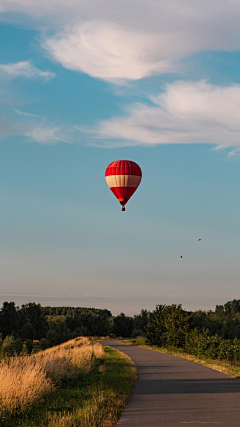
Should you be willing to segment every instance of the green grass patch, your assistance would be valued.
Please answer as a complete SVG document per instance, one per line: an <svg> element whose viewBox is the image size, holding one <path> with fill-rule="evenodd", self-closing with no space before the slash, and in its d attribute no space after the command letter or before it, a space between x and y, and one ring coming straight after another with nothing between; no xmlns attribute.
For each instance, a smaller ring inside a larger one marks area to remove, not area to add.
<svg viewBox="0 0 240 427"><path fill-rule="evenodd" d="M44 398L25 413L17 413L14 417L6 419L1 419L0 425L6 427L105 427L115 426L135 387L138 375L136 366L129 357L116 350L105 347L106 357L102 363L99 363L91 373L80 378L63 383L55 391Z"/></svg>
<svg viewBox="0 0 240 427"><path fill-rule="evenodd" d="M212 359L205 357L201 357L190 355L182 350L174 347L168 348L159 347L154 345L147 345L145 337L138 337L135 339L124 339L119 341L125 344L137 346L172 355L180 357L193 362L224 373L236 379L240 380L240 366L232 364L228 362L216 359Z"/></svg>

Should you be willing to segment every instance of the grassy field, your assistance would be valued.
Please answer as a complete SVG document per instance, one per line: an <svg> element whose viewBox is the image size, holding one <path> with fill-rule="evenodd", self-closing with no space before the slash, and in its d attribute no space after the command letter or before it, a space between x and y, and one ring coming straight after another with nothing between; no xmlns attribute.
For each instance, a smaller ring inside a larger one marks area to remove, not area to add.
<svg viewBox="0 0 240 427"><path fill-rule="evenodd" d="M119 352L108 347L104 349L100 344L92 342L85 338L70 341L59 346L54 347L28 357L16 357L0 363L0 425L6 427L81 427L110 427L115 425L120 416L134 389L137 378L137 370L131 359Z"/></svg>
<svg viewBox="0 0 240 427"><path fill-rule="evenodd" d="M173 348L163 348L152 345L145 344L146 340L142 337L138 337L135 339L122 339L118 341L130 345L134 345L172 355L177 356L202 365L210 368L224 373L236 379L240 380L240 366L232 364L228 362L203 357L199 357L185 353L181 349Z"/></svg>

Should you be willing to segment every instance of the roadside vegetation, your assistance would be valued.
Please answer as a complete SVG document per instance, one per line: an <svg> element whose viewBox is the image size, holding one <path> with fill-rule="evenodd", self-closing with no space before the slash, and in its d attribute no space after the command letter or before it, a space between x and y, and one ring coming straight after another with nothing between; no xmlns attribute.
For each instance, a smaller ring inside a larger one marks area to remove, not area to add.
<svg viewBox="0 0 240 427"><path fill-rule="evenodd" d="M170 353L219 370L240 379L240 300L233 300L208 311L186 311L179 305L158 305L152 312L145 310L131 317L121 313L116 317L108 310L77 307L43 307L33 302L17 307L14 302L5 302L0 310L0 425L7 427L77 427L109 427L115 425L134 388L137 374L136 369L129 359L116 351L108 348L104 352L101 345L86 337L93 336L102 336L131 338L130 342L135 345L147 346L155 350Z"/></svg>
<svg viewBox="0 0 240 427"><path fill-rule="evenodd" d="M128 344L137 345L174 355L199 363L226 373L236 378L240 379L240 341L239 337L240 323L240 301L235 300L222 306L217 306L215 312L188 312L182 309L181 305L157 305L156 309L150 313L148 321L143 330L143 334L132 339L122 341Z"/></svg>
<svg viewBox="0 0 240 427"><path fill-rule="evenodd" d="M180 357L185 359L224 373L236 379L240 380L240 364L228 362L223 360L216 359L212 359L203 355L200 357L194 356L183 351L183 349L177 348L173 346L165 347L159 347L155 345L151 345L147 343L146 337L139 336L134 339L120 339L119 341L125 344L142 347L145 348Z"/></svg>
<svg viewBox="0 0 240 427"><path fill-rule="evenodd" d="M174 347L185 353L202 358L203 357L228 362L233 365L238 365L240 362L240 341L237 335L234 334L234 328L236 333L239 327L239 312L235 313L228 317L227 323L223 312L222 321L215 324L215 333L206 327L203 321L194 313L189 313L183 310L181 305L174 305L168 306L162 305L158 305L154 311L150 314L149 321L145 328L145 334L148 344L160 347L169 348ZM216 332L216 329L220 331L224 331L224 323L226 322L230 328L226 334L229 338L222 336ZM239 304L237 308L239 311Z"/></svg>
<svg viewBox="0 0 240 427"><path fill-rule="evenodd" d="M132 393L137 379L137 369L131 360L127 356L109 348L105 348L100 344L84 337L75 339L55 347L27 356L18 356L2 359L0 366L0 426L13 427L19 426L24 427L74 427L78 426L85 427L110 427L115 425Z"/></svg>

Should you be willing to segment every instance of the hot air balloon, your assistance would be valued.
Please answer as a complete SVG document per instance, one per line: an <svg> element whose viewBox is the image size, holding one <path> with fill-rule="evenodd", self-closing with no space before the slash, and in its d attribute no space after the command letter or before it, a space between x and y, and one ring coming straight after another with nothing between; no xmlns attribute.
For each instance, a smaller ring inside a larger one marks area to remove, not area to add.
<svg viewBox="0 0 240 427"><path fill-rule="evenodd" d="M125 211L125 206L128 201L134 193L138 187L141 181L142 175L141 169L135 162L127 160L119 160L111 163L107 168L105 174L106 181L109 187L118 200L122 206L122 211Z"/></svg>

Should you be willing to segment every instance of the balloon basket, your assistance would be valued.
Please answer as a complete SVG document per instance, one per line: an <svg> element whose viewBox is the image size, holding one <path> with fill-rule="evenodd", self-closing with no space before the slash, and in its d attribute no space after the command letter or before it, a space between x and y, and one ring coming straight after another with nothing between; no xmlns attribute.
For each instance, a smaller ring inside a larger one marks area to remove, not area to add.
<svg viewBox="0 0 240 427"><path fill-rule="evenodd" d="M125 211L125 207L122 207L121 211L122 209L123 213Z"/></svg>

